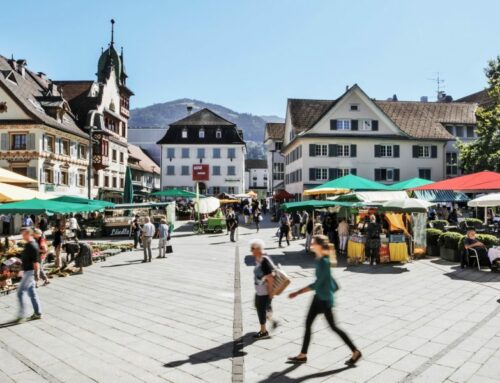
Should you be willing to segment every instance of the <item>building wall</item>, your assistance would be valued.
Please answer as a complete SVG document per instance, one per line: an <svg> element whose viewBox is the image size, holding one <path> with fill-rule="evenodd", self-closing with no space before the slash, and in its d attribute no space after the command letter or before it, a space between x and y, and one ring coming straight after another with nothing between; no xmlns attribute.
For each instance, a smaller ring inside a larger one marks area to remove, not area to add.
<svg viewBox="0 0 500 383"><path fill-rule="evenodd" d="M162 145L161 172L161 176L162 180L161 185L162 189L173 187L186 188L194 191L195 183L192 179L192 166L201 163L209 165L210 172L209 181L204 182L208 188L219 187L221 191L228 192L229 188L233 188L235 194L242 193L245 191L245 147L242 145L207 145L203 146L197 145L177 145ZM200 163L200 159L196 158L198 148L205 148L205 157ZM221 159L213 158L213 148L221 148ZM190 148L190 158L182 158L182 148ZM231 160L227 156L228 148L235 148L235 158ZM175 148L175 158L169 158L168 156L168 148ZM235 166L235 175L228 175L227 166ZM168 166L173 166L175 170L175 175L167 175ZM220 166L221 175L214 175L214 166ZM189 171L189 175L182 175L182 166L187 166Z"/></svg>
<svg viewBox="0 0 500 383"><path fill-rule="evenodd" d="M269 178L268 185L268 192L271 194L278 184L282 182L284 178L284 171L282 174L278 174L276 164L284 164L284 157L281 153L281 151L276 149L276 141L269 139L265 142L266 156L268 167L267 169ZM272 150L276 150L274 153L273 154ZM272 170L274 166L274 171ZM272 180L274 176L274 181Z"/></svg>
<svg viewBox="0 0 500 383"><path fill-rule="evenodd" d="M268 168L258 168L256 169L250 168L245 171L246 177L246 185L247 189L252 189L256 188L263 189L268 189L269 180L268 173Z"/></svg>

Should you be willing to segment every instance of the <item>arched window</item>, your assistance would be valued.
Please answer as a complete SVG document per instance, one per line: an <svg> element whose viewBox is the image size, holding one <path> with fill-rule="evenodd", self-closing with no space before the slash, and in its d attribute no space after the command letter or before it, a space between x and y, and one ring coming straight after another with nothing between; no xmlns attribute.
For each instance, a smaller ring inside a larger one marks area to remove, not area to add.
<svg viewBox="0 0 500 383"><path fill-rule="evenodd" d="M185 127L182 131L182 138L187 138L187 130Z"/></svg>
<svg viewBox="0 0 500 383"><path fill-rule="evenodd" d="M203 139L204 137L205 139L205 131L202 127L199 131L199 138Z"/></svg>
<svg viewBox="0 0 500 383"><path fill-rule="evenodd" d="M219 139L222 137L222 132L220 128L216 130L216 138Z"/></svg>

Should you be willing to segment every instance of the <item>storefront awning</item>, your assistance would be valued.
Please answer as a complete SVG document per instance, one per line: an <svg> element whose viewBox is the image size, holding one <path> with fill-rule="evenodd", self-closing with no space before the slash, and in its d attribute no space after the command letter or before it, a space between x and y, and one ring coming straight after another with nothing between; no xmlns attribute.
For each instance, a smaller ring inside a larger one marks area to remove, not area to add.
<svg viewBox="0 0 500 383"><path fill-rule="evenodd" d="M452 191L450 190L414 190L413 192L414 198L424 200L430 202L442 203L447 202L465 202L470 201L466 194Z"/></svg>

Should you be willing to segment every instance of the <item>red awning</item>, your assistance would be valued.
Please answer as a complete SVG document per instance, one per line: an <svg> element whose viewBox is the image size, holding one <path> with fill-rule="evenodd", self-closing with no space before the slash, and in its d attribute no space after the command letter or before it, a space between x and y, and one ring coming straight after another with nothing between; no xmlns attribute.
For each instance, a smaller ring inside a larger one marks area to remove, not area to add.
<svg viewBox="0 0 500 383"><path fill-rule="evenodd" d="M500 173L489 171L483 171L481 172L475 173L437 182L412 189L413 190L452 190L458 192L472 193L479 192L483 192L500 191Z"/></svg>
<svg viewBox="0 0 500 383"><path fill-rule="evenodd" d="M290 193L283 189L278 191L277 191L273 197L273 199L277 201L281 201L294 198L294 195L290 194Z"/></svg>

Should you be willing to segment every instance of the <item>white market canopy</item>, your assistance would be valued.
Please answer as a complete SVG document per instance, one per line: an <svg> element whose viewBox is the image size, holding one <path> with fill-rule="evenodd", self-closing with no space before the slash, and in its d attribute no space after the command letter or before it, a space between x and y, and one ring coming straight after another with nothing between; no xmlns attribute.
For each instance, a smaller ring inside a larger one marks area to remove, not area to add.
<svg viewBox="0 0 500 383"><path fill-rule="evenodd" d="M361 191L354 193L331 197L326 198L329 200L342 201L356 202L360 202L378 204L383 203L387 201L408 199L409 197L406 191Z"/></svg>
<svg viewBox="0 0 500 383"><path fill-rule="evenodd" d="M472 200L468 202L468 206L473 207L489 207L500 206L500 193L493 193L491 194L487 194Z"/></svg>
<svg viewBox="0 0 500 383"><path fill-rule="evenodd" d="M50 195L42 192L13 185L2 183L0 183L0 203L22 201L34 199L44 200L51 199L57 196L53 195Z"/></svg>
<svg viewBox="0 0 500 383"><path fill-rule="evenodd" d="M3 168L0 168L0 182L2 183L15 184L24 185L33 184L37 184L36 180L19 174L8 170Z"/></svg>
<svg viewBox="0 0 500 383"><path fill-rule="evenodd" d="M202 199L201 199L195 203L195 211L200 213L203 214L208 214L213 212L217 210L220 206L220 201L218 198L212 197L207 197Z"/></svg>

